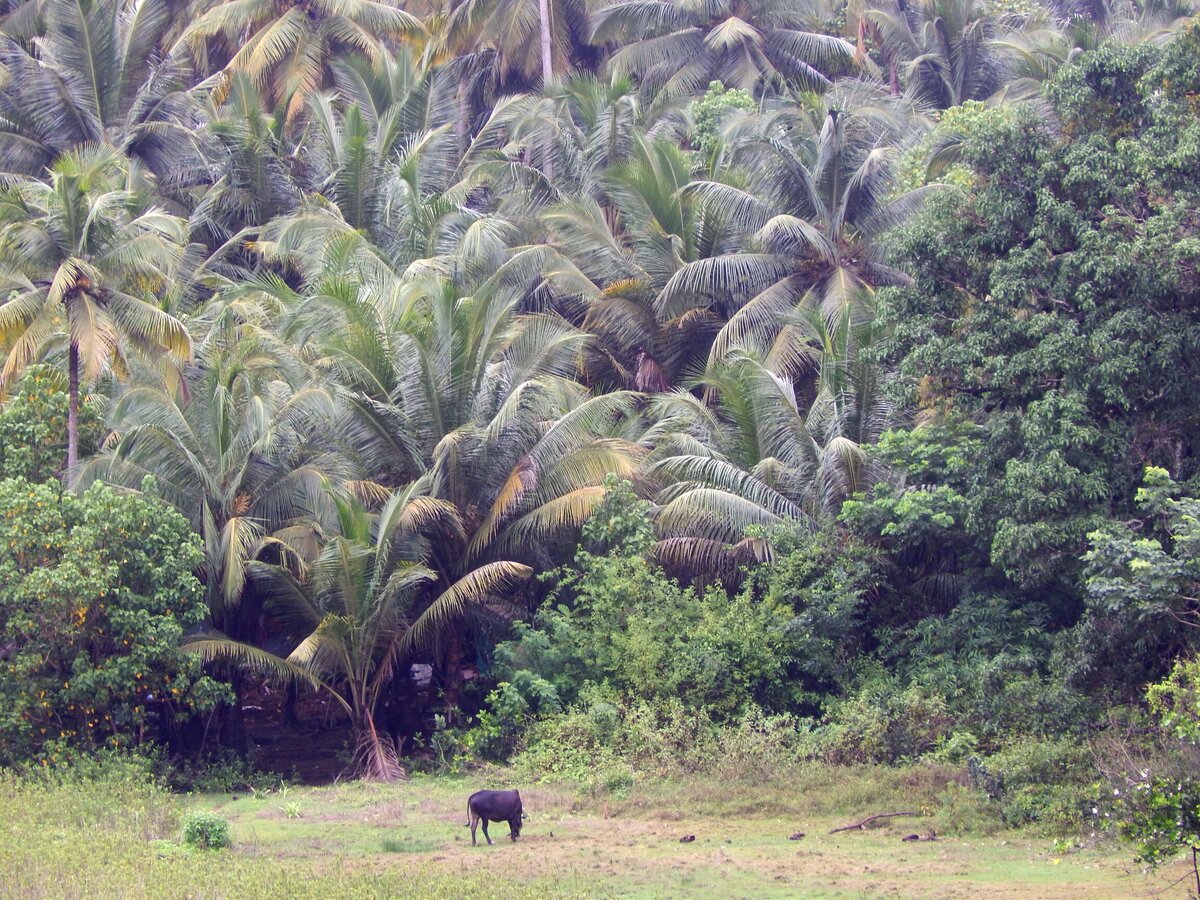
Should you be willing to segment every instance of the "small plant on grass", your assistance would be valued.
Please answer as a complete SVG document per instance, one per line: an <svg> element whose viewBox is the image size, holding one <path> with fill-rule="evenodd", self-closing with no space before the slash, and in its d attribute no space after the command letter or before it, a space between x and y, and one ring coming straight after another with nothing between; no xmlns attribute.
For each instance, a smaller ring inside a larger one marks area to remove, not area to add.
<svg viewBox="0 0 1200 900"><path fill-rule="evenodd" d="M187 845L201 849L222 849L230 845L230 826L228 821L221 816L210 812L191 812L184 816L182 823L183 842Z"/></svg>
<svg viewBox="0 0 1200 900"><path fill-rule="evenodd" d="M294 819L302 817L301 801L289 801L279 808L285 815L288 819Z"/></svg>

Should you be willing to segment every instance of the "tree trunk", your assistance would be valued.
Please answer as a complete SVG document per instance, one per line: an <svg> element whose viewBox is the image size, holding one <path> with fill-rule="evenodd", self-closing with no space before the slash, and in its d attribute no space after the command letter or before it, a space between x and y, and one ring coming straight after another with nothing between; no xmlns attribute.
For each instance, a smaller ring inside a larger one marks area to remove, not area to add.
<svg viewBox="0 0 1200 900"><path fill-rule="evenodd" d="M540 35L541 57L543 83L542 87L544 92L549 88L553 80L551 30L549 0L539 0Z"/></svg>
<svg viewBox="0 0 1200 900"><path fill-rule="evenodd" d="M550 0L539 0L540 38L543 86L543 94L547 93L553 82L552 48L551 39L551 19ZM543 172L548 182L553 182L554 178L553 155L553 140L544 145Z"/></svg>
<svg viewBox="0 0 1200 900"><path fill-rule="evenodd" d="M294 682L289 682L287 686L283 714L283 724L285 728L294 729L300 727L300 720L297 713L298 690Z"/></svg>
<svg viewBox="0 0 1200 900"><path fill-rule="evenodd" d="M390 737L378 733L370 709L356 709L353 716L353 724L355 751L354 774L368 780L376 780L390 782L405 780L408 775L399 760L395 744Z"/></svg>
<svg viewBox="0 0 1200 900"><path fill-rule="evenodd" d="M231 672L230 683L234 696L233 704L225 706L224 721L221 736L222 746L234 750L239 757L245 758L248 754L248 743L245 722L245 715L242 707L245 691L245 678L239 669Z"/></svg>
<svg viewBox="0 0 1200 900"><path fill-rule="evenodd" d="M67 468L66 477L68 486L73 487L77 479L78 451L78 431L79 425L78 418L79 396L79 351L77 346L73 341L69 341L69 358L68 362L69 390L69 404L67 430L68 434Z"/></svg>
<svg viewBox="0 0 1200 900"><path fill-rule="evenodd" d="M455 627L448 636L444 658L443 687L443 693L449 721L453 721L458 713L462 698L462 685L461 668L463 656L464 644L462 631Z"/></svg>
<svg viewBox="0 0 1200 900"><path fill-rule="evenodd" d="M459 150L460 158L465 154L469 144L469 125L468 121L469 111L469 99L464 79L460 79L458 87L457 108L455 123L455 131Z"/></svg>

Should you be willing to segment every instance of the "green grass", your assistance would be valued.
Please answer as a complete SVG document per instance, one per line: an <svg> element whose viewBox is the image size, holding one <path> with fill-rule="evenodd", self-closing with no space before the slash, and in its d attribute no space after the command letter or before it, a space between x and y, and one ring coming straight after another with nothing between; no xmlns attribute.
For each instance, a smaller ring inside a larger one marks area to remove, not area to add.
<svg viewBox="0 0 1200 900"><path fill-rule="evenodd" d="M0 776L0 892L5 897L465 897L633 896L638 897L1127 897L1159 892L1183 873L1182 862L1147 877L1131 863L1127 849L1103 844L1056 855L1053 841L1030 834L940 835L938 841L901 842L902 835L929 830L948 773L935 769L883 770L810 767L765 784L706 779L636 785L623 797L596 798L564 786L521 785L528 818L521 842L509 842L506 822L492 826L493 846L471 847L464 798L480 786L504 786L506 772L471 778L418 778L401 785L351 783L281 792L173 797L130 776L110 782L50 783ZM188 809L211 810L231 821L233 846L225 851L195 851L180 844L179 817ZM925 815L887 820L874 829L829 834L830 829L868 814L907 808ZM288 817L287 807L298 803L303 815Z"/></svg>

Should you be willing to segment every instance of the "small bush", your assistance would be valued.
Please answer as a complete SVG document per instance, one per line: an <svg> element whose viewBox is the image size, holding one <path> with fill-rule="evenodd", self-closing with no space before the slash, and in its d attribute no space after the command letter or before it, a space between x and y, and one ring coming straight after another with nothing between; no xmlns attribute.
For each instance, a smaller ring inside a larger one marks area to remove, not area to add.
<svg viewBox="0 0 1200 900"><path fill-rule="evenodd" d="M1046 739L1031 737L1013 741L986 759L987 769L1001 780L999 798L1003 805L1003 818L1008 825L1038 824L1044 829L1057 833L1080 832L1084 826L1087 812L1096 801L1099 790L1096 784L1097 776L1085 746L1070 738Z"/></svg>
<svg viewBox="0 0 1200 900"><path fill-rule="evenodd" d="M935 814L935 827L937 832L952 835L977 834L992 835L1003 827L999 806L990 800L985 792L965 787L956 783L950 783L939 798L939 807Z"/></svg>
<svg viewBox="0 0 1200 900"><path fill-rule="evenodd" d="M904 687L898 679L885 677L869 683L855 695L837 704L831 711L824 753L828 761L838 764L877 763L894 763L915 760L944 743L953 730L954 720L942 695L925 689L916 683Z"/></svg>
<svg viewBox="0 0 1200 900"><path fill-rule="evenodd" d="M721 729L718 735L717 759L714 768L715 773L723 777L736 778L750 778L760 781L781 777L795 769L805 754L807 740L811 734L811 722L786 715L771 715L756 707L751 707L735 725Z"/></svg>
<svg viewBox="0 0 1200 900"><path fill-rule="evenodd" d="M184 844L201 849L222 849L230 845L230 826L228 820L217 814L208 812L191 812L184 816L182 822L182 835Z"/></svg>

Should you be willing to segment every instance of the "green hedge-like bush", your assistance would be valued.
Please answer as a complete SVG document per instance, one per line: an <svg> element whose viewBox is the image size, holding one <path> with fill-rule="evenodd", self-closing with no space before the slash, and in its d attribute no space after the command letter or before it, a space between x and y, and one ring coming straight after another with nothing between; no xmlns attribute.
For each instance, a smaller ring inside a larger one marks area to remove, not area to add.
<svg viewBox="0 0 1200 900"><path fill-rule="evenodd" d="M192 812L185 815L182 821L182 836L185 844L201 849L222 849L230 845L230 826L228 820L217 814L208 812Z"/></svg>

